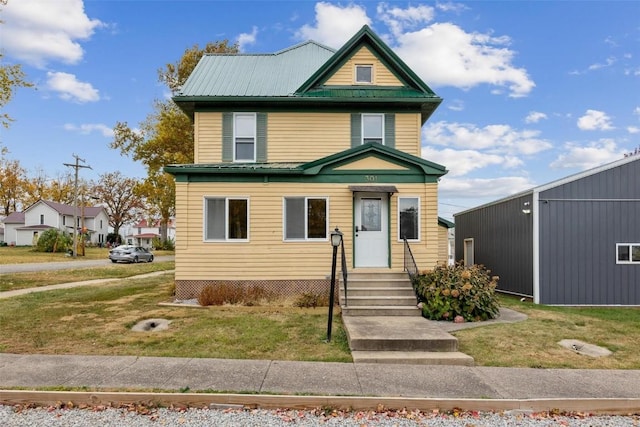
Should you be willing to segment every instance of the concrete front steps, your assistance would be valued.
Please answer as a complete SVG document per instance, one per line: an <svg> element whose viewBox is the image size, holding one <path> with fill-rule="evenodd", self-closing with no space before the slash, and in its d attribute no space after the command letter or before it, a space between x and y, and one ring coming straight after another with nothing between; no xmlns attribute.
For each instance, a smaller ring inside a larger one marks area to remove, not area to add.
<svg viewBox="0 0 640 427"><path fill-rule="evenodd" d="M340 288L340 300L343 320L354 362L361 363L415 364L428 365L455 365L474 366L473 358L458 351L457 339L440 328L433 322L423 318L417 306L414 292L406 273L375 272L359 273L349 273L348 282L347 306L344 305L344 290Z"/></svg>
<svg viewBox="0 0 640 427"><path fill-rule="evenodd" d="M344 288L340 286L340 303L343 316L422 316L417 306L417 302L414 291L406 273L382 272L350 272L348 276L346 307L345 302Z"/></svg>

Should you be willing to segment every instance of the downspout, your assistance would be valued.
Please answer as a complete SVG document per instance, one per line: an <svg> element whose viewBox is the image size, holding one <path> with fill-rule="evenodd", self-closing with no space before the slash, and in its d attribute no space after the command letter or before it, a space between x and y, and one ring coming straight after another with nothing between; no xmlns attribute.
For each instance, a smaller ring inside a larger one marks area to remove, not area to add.
<svg viewBox="0 0 640 427"><path fill-rule="evenodd" d="M539 192L534 189L532 195L532 215L533 227L532 231L533 253L533 301L536 305L540 303L539 276L540 259L539 230Z"/></svg>

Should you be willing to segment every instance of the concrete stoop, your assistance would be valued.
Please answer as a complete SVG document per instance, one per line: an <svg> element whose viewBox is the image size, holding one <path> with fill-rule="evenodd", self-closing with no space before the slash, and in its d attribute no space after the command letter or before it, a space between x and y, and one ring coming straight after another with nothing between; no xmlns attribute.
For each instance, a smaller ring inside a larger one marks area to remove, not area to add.
<svg viewBox="0 0 640 427"><path fill-rule="evenodd" d="M421 316L421 312L417 307L414 292L406 273L379 273L350 273L348 280L348 292L345 306L344 291L340 289L340 301L343 320L354 362L361 363L416 364L425 365L451 365L474 366L474 359L458 350L458 342L456 338Z"/></svg>

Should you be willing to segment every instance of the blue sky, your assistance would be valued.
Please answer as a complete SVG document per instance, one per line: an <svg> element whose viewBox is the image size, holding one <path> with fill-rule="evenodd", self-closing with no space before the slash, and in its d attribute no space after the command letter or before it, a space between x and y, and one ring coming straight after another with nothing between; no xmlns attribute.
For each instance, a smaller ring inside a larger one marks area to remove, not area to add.
<svg viewBox="0 0 640 427"><path fill-rule="evenodd" d="M9 129L1 129L0 141L31 175L42 172L52 179L68 172L75 153L93 168L80 171L83 178L96 179L99 174L118 170L130 177L144 177L144 168L108 148L115 121L125 121L135 128L152 110L153 101L171 96L157 80L157 69L180 58L186 48L224 39L239 43L243 53L275 52L310 38L337 49L364 24L370 25L408 65L444 100L423 128L422 157L444 165L451 171L441 180L439 214L449 219L456 212L620 158L640 146L640 1L471 1L467 2L371 1L337 2L330 1L106 0L10 0L0 13L0 34L5 63L21 63L35 89L20 89L5 110L15 120Z"/></svg>

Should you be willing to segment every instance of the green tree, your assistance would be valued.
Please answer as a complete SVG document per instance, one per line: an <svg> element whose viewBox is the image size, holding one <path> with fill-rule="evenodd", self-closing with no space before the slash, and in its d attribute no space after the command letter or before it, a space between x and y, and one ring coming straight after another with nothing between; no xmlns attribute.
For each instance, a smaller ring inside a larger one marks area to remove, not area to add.
<svg viewBox="0 0 640 427"><path fill-rule="evenodd" d="M171 101L155 100L154 109L140 125L138 131L131 128L127 122L117 122L114 128L114 139L110 146L137 161L141 161L147 169L148 177L137 188L137 193L148 201L150 213L160 216L162 240L166 240L167 223L175 212L175 184L172 178L163 172L163 167L170 164L192 163L194 159L193 146L194 141L193 126L190 119ZM209 43L202 49L197 44L185 50L180 60L158 70L158 79L174 93L182 86L203 55L211 53L238 53L238 44L230 45L225 41Z"/></svg>
<svg viewBox="0 0 640 427"><path fill-rule="evenodd" d="M0 110L3 110L6 105L10 102L14 95L16 89L20 87L32 87L33 84L24 80L26 76L22 69L21 65L17 64L4 64L2 51L0 49ZM8 128L12 119L7 113L3 112L0 115L0 122L4 128ZM0 0L0 6L3 6L7 4L7 0Z"/></svg>

